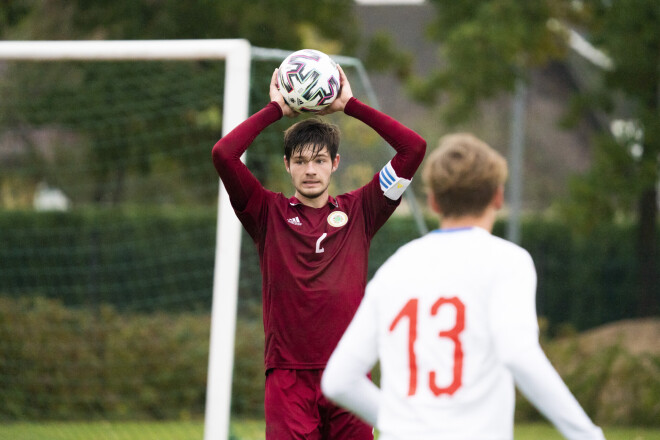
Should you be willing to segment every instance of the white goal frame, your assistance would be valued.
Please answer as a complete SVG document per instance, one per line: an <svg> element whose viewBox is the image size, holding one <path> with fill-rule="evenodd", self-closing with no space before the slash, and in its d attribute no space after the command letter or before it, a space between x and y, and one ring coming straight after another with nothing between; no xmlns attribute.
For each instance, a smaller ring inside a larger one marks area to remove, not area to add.
<svg viewBox="0 0 660 440"><path fill-rule="evenodd" d="M245 39L207 39L203 40L132 40L44 41L0 41L0 62L6 60L42 61L85 60L188 60L211 59L226 60L222 123L222 136L226 134L248 117L251 58L251 44ZM241 230L240 224L234 213L221 180L219 190L213 287L204 435L205 440L227 440L229 432L238 286Z"/></svg>

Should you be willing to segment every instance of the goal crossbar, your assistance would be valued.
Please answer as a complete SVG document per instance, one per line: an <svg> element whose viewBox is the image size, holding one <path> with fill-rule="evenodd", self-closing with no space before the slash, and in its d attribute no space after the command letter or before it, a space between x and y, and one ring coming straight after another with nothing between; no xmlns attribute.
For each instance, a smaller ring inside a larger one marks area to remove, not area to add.
<svg viewBox="0 0 660 440"><path fill-rule="evenodd" d="M251 53L251 44L245 39L207 39L203 40L98 40L76 41L0 41L0 61L127 60L189 60L212 59L225 60L225 81L222 122L222 136L226 134L248 117ZM204 435L204 439L228 439L230 408L236 317L240 248L241 226L234 213L224 186L220 181L216 233L216 244L213 287Z"/></svg>

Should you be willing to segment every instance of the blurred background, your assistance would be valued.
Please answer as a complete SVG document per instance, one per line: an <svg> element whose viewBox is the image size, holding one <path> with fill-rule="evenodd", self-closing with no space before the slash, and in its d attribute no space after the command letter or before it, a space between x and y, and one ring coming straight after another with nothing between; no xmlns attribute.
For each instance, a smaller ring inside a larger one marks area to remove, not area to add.
<svg viewBox="0 0 660 440"><path fill-rule="evenodd" d="M345 68L356 96L418 131L433 149L444 133L470 130L508 158L511 171L507 205L494 232L519 243L533 254L539 277L537 304L544 348L578 399L598 424L660 428L660 227L657 214L660 201L660 3L655 0L488 0L356 0L278 1L194 0L183 2L160 0L21 0L0 3L0 37L4 40L132 40L245 38L253 47L291 51L309 47L356 61ZM174 421L194 424L185 430L195 439L204 410L218 181L209 152L221 135L224 76L224 61L29 62L0 60L0 402L0 433L19 422L112 421ZM232 415L236 418L260 418L263 413L263 339L259 261L249 237L243 235ZM330 116L342 128L342 163L331 192L340 193L366 183L393 154L375 133L350 118ZM415 178L408 198L376 237L371 248L370 275L399 246L439 224L426 208L421 178ZM291 195L291 185L282 163L282 133L292 122L284 119L265 130L248 152L248 165L267 188ZM256 56L251 63L250 114L268 103L268 82L280 59ZM522 422L542 419L522 398L516 414ZM367 81L355 66L366 68Z"/></svg>

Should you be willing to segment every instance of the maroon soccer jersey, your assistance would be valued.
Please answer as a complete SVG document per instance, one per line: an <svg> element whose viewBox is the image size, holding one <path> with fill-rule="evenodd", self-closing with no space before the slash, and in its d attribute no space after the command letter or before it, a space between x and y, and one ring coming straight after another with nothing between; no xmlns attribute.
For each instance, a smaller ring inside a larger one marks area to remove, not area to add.
<svg viewBox="0 0 660 440"><path fill-rule="evenodd" d="M361 301L366 286L369 245L373 236L399 204L384 197L376 176L369 184L353 192L330 199L328 204L321 208L310 208L291 198L265 190L254 196L245 210L236 213L258 246L262 273L266 368L323 368Z"/></svg>
<svg viewBox="0 0 660 440"><path fill-rule="evenodd" d="M366 185L354 191L330 199L323 208L313 208L302 204L295 197L289 198L265 189L240 160L240 156L263 129L283 116L277 103L270 103L219 141L213 149L214 164L226 188L237 216L257 246L261 265L266 368L309 369L323 368L354 314L363 296L367 278L367 262L371 238L394 211L399 202L386 198L381 189L378 174ZM423 158L426 142L414 132L387 116L351 98L344 112L361 120L373 128L395 148L397 154L392 160L392 166L400 177L411 178Z"/></svg>

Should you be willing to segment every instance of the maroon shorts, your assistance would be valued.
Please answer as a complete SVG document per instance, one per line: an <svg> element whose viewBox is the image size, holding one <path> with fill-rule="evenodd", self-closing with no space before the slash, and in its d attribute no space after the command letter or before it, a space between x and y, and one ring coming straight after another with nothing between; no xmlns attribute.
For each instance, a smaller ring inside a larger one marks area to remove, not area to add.
<svg viewBox="0 0 660 440"><path fill-rule="evenodd" d="M272 369L267 372L265 387L265 406L266 440L322 440L348 439L355 440L373 440L373 431L371 427L347 411L334 405L323 396L320 386L320 382L323 370L296 370Z"/></svg>

